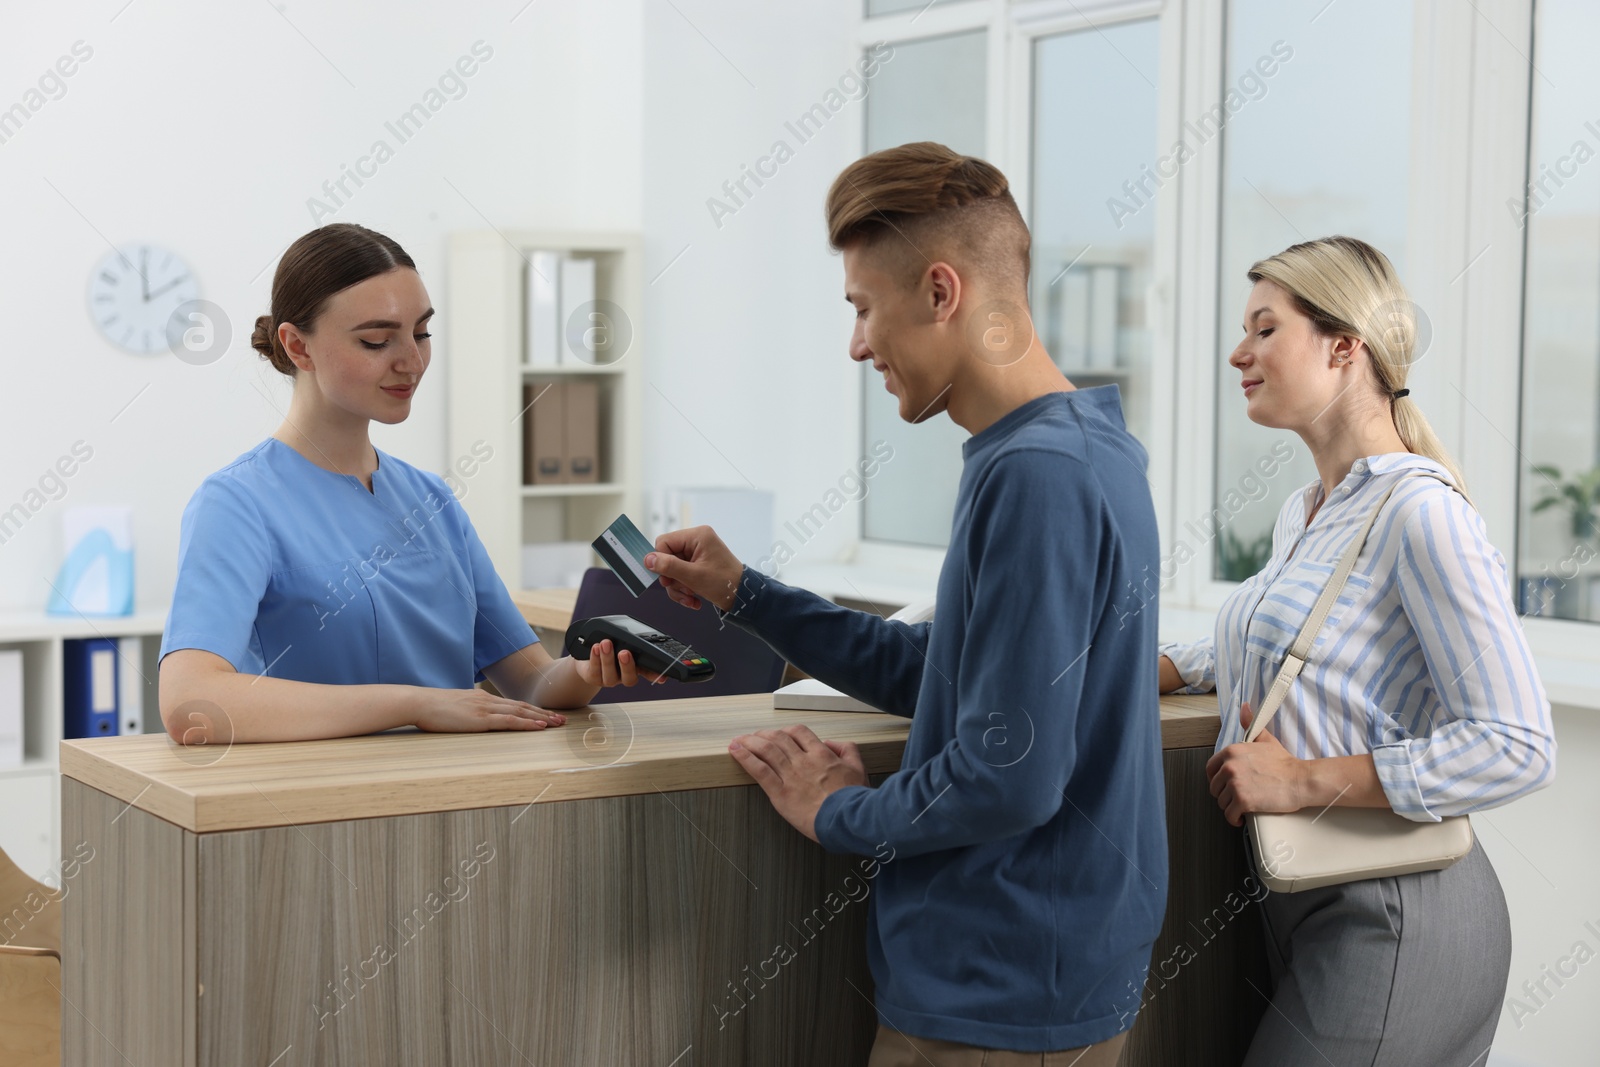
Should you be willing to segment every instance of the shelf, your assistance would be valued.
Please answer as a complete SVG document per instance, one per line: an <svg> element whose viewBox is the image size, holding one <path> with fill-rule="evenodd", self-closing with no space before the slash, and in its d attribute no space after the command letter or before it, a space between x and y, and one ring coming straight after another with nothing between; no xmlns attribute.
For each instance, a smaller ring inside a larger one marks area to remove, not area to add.
<svg viewBox="0 0 1600 1067"><path fill-rule="evenodd" d="M100 636L161 636L165 624L166 610L144 611L125 616L52 616L39 611L0 612L0 643L13 643L61 638L84 638Z"/></svg>
<svg viewBox="0 0 1600 1067"><path fill-rule="evenodd" d="M598 365L583 364L551 366L538 366L523 364L519 367L520 373L525 376L536 377L578 375L586 375L609 376L623 373L623 361L610 364Z"/></svg>
<svg viewBox="0 0 1600 1067"><path fill-rule="evenodd" d="M576 496L617 495L625 492L624 487L616 483L558 484L522 486L521 490L523 498L558 498Z"/></svg>
<svg viewBox="0 0 1600 1067"><path fill-rule="evenodd" d="M118 700L137 701L146 713L146 723L159 729L157 675L158 652L167 615L166 604L147 604L134 614L118 616L49 615L41 608L0 610L0 647L21 652L23 674L21 719L22 761L0 767L0 848L33 877L59 886L60 831L57 803L60 791L58 755L64 732L64 641L86 638L136 639L141 647L137 656L118 645ZM119 715L119 731L125 720Z"/></svg>
<svg viewBox="0 0 1600 1067"><path fill-rule="evenodd" d="M643 242L640 233L579 230L489 230L455 231L449 236L446 328L449 350L446 425L446 455L467 455L488 445L496 456L517 460L484 464L463 504L497 572L509 587L520 586L526 544L591 541L620 512L639 515L642 506L644 365L645 361ZM620 358L598 365L574 357L552 366L529 366L525 345L528 251L572 252L595 261L595 300L612 303L627 320L631 339ZM586 383L598 387L599 483L522 485L523 457L527 444L525 386L537 391L547 383Z"/></svg>

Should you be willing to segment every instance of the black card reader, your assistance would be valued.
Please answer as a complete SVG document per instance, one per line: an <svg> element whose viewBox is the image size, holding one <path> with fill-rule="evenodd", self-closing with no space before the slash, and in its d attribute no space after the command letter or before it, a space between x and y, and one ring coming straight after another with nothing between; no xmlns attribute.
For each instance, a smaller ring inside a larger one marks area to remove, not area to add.
<svg viewBox="0 0 1600 1067"><path fill-rule="evenodd" d="M710 680L715 675L715 667L707 657L688 646L629 616L617 614L587 618L574 622L567 631L565 641L568 652L576 659L588 659L593 646L605 640L612 640L615 652L626 650L632 653L637 668L684 682L701 682Z"/></svg>

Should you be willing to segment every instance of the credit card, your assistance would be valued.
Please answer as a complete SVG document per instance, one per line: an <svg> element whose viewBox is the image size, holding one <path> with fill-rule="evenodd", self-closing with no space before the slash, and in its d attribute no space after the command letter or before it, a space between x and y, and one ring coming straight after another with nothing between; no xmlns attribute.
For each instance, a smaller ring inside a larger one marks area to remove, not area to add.
<svg viewBox="0 0 1600 1067"><path fill-rule="evenodd" d="M618 576L626 588L636 597L658 580L658 575L646 568L643 561L646 555L654 550L652 545L626 514L622 514L591 544L603 560Z"/></svg>

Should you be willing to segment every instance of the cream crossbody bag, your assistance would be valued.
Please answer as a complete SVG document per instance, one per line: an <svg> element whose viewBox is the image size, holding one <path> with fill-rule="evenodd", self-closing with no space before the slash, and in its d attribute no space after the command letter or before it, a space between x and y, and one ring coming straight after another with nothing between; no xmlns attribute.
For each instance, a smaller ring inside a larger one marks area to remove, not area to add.
<svg viewBox="0 0 1600 1067"><path fill-rule="evenodd" d="M1247 815L1248 844L1256 869L1270 891L1289 893L1352 881L1448 868L1472 850L1473 836L1468 816L1452 816L1435 823L1411 821L1390 809L1329 806L1318 811L1306 809L1290 813L1259 813ZM1377 504L1341 559L1301 630L1249 728L1246 741L1254 741L1272 719L1302 668L1318 633L1349 576L1376 519L1403 477Z"/></svg>

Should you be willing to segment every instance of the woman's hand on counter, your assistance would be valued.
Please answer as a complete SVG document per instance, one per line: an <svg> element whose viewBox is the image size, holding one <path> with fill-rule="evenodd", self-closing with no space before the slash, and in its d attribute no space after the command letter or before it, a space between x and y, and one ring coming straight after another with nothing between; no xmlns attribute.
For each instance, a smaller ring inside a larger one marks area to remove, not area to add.
<svg viewBox="0 0 1600 1067"><path fill-rule="evenodd" d="M857 744L822 740L803 724L738 736L730 742L729 751L740 765L761 786L778 813L813 842L818 841L814 828L815 818L825 798L835 791L850 786L871 786Z"/></svg>
<svg viewBox="0 0 1600 1067"><path fill-rule="evenodd" d="M481 689L444 689L419 687L416 691L417 708L414 723L421 730L432 732L478 732L502 730L536 730L565 724L565 716L524 702L495 695Z"/></svg>
<svg viewBox="0 0 1600 1067"><path fill-rule="evenodd" d="M724 612L732 609L744 566L710 526L700 526L663 534L656 539L655 551L645 556L645 566L661 576L661 584L671 599L689 608L700 609L703 600L708 600Z"/></svg>

